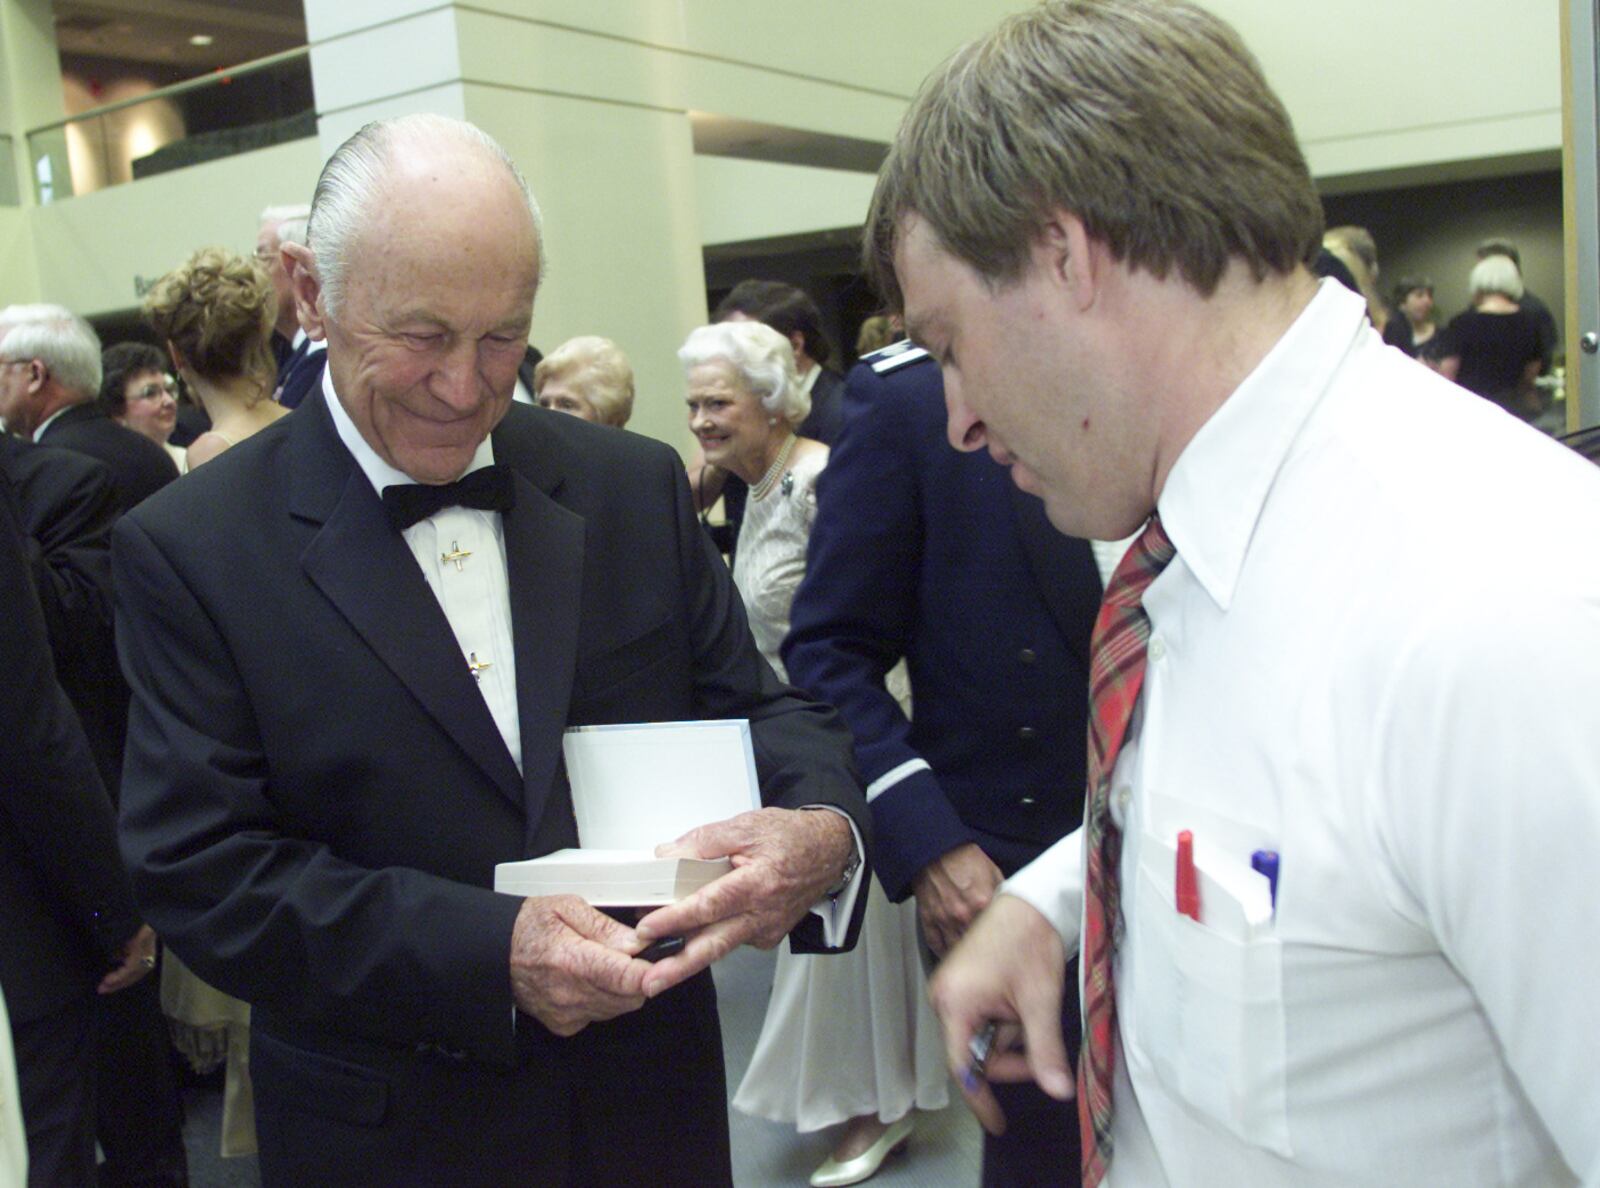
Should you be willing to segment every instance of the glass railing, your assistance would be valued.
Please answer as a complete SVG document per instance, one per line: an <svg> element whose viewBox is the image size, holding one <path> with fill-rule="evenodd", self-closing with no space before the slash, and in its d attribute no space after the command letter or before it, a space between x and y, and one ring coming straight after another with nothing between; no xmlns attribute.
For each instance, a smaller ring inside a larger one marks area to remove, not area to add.
<svg viewBox="0 0 1600 1188"><path fill-rule="evenodd" d="M211 160L317 134L308 48L301 47L109 104L27 133L33 185L39 202L43 204Z"/></svg>

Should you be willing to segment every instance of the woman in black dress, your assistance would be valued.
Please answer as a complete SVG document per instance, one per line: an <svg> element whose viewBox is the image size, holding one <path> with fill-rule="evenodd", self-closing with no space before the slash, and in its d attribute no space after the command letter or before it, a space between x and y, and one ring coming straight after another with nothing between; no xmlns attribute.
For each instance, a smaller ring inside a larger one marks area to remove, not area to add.
<svg viewBox="0 0 1600 1188"><path fill-rule="evenodd" d="M1541 369L1542 361L1537 325L1533 317L1518 305L1524 287L1517 266L1505 256L1492 256L1478 262L1471 273L1472 307L1455 317L1447 327L1439 367L1442 374L1527 420L1540 412L1538 392L1534 383Z"/></svg>

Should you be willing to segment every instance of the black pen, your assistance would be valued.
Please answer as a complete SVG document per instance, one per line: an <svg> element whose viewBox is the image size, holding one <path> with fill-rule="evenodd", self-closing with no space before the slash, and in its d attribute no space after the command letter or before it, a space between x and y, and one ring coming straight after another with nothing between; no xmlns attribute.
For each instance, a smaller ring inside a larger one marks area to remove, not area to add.
<svg viewBox="0 0 1600 1188"><path fill-rule="evenodd" d="M638 959L648 962L657 962L682 951L686 943L685 938L680 936L669 936L657 940L649 945L637 955Z"/></svg>

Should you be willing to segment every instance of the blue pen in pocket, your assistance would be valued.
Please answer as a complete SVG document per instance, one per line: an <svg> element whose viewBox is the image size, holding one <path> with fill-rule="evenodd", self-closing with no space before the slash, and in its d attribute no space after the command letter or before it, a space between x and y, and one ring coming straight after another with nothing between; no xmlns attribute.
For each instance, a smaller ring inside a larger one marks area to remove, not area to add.
<svg viewBox="0 0 1600 1188"><path fill-rule="evenodd" d="M1280 860L1278 852L1269 850L1256 850L1251 855L1251 868L1266 877L1269 883L1271 902L1275 912Z"/></svg>

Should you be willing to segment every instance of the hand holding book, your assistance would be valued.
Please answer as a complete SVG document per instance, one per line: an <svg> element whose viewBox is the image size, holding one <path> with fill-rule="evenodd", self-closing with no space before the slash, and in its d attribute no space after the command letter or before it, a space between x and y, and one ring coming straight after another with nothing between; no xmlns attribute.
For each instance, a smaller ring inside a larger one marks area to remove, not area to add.
<svg viewBox="0 0 1600 1188"><path fill-rule="evenodd" d="M835 812L767 808L695 829L661 850L699 858L728 857L734 869L681 901L649 913L635 928L645 942L664 936L685 936L687 943L683 953L659 962L644 979L643 992L650 997L684 980L746 943L767 949L780 942L803 916L835 885L853 854L854 840L848 820Z"/></svg>

